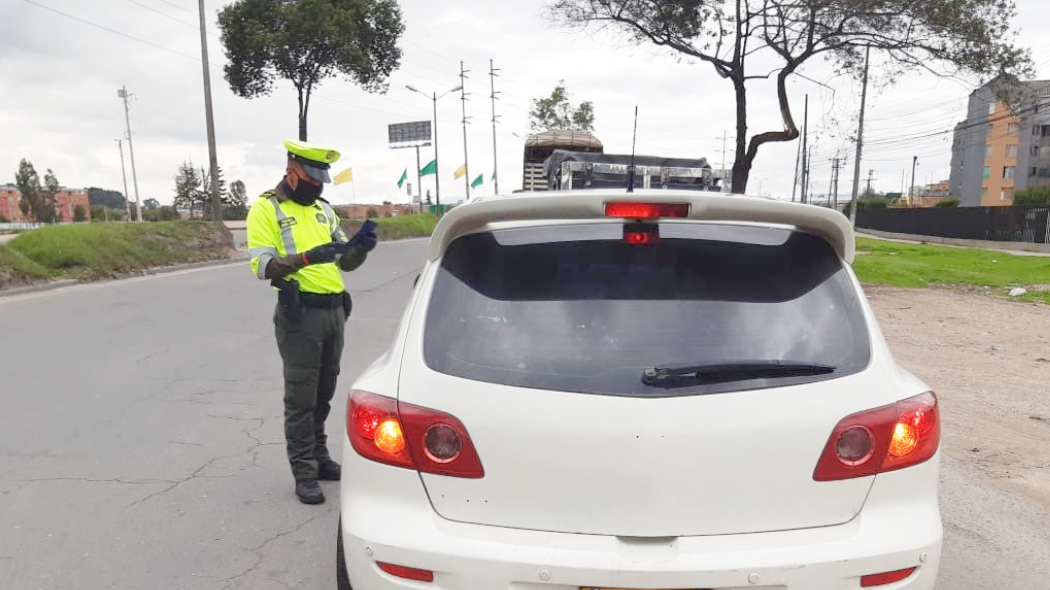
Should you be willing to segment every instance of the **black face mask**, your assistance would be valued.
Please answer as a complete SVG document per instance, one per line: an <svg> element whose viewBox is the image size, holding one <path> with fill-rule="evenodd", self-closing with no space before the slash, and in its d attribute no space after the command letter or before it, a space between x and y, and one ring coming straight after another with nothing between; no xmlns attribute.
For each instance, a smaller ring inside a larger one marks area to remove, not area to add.
<svg viewBox="0 0 1050 590"><path fill-rule="evenodd" d="M322 193L323 189L323 184L315 184L304 181L300 179L295 189L292 189L285 179L284 184L284 188L292 200L301 205L306 206L313 204Z"/></svg>

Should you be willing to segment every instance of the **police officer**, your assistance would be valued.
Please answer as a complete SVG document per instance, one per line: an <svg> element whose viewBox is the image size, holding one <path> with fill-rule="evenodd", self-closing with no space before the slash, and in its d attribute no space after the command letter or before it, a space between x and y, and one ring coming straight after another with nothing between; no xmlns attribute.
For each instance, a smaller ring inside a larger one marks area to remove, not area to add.
<svg viewBox="0 0 1050 590"><path fill-rule="evenodd" d="M332 207L320 197L324 183L330 182L329 167L340 158L339 152L294 140L285 140L288 156L286 175L277 187L261 195L252 206L247 219L247 230L252 270L259 279L269 280L278 291L278 304L273 317L278 348L283 361L286 451L296 481L295 492L302 503L319 505L325 498L317 480L340 480L342 467L331 458L326 444L325 423L335 391L343 345L344 327L351 305L340 271L352 271L361 265L377 242L376 234L366 230L348 240Z"/></svg>

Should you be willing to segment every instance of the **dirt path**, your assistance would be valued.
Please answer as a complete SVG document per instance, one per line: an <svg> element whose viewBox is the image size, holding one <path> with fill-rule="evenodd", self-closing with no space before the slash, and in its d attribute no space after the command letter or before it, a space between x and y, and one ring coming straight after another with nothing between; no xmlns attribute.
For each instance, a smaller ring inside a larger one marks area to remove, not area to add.
<svg viewBox="0 0 1050 590"><path fill-rule="evenodd" d="M941 499L945 525L945 551L939 588L1046 588L1046 576L1050 576L1050 306L945 290L866 286L866 291L895 357L902 365L928 383L939 395L944 422Z"/></svg>

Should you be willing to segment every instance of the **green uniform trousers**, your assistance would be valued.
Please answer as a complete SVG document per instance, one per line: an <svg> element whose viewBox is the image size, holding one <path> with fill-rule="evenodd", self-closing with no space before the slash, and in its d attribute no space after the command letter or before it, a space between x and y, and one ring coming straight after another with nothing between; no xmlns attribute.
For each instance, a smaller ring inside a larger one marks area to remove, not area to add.
<svg viewBox="0 0 1050 590"><path fill-rule="evenodd" d="M330 460L330 455L326 445L325 422L329 415L340 369L340 361L344 342L345 312L341 307L334 309L302 308L302 318L297 322L290 321L278 305L274 317L277 344L283 361L285 424L287 454L295 480L318 477L319 461Z"/></svg>

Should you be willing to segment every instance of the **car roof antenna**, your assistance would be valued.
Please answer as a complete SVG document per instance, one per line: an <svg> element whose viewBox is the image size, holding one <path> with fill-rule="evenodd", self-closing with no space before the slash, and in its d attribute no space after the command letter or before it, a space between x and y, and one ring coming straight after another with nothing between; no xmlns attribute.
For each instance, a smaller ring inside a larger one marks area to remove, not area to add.
<svg viewBox="0 0 1050 590"><path fill-rule="evenodd" d="M634 193L635 175L635 149L637 130L638 106L635 107L634 122L634 126L632 140L632 150L630 163L628 171L628 180L627 193Z"/></svg>

